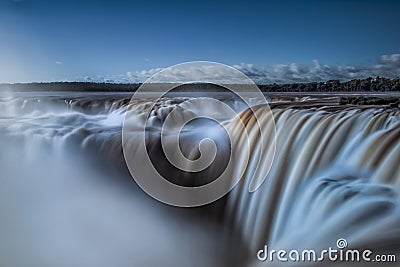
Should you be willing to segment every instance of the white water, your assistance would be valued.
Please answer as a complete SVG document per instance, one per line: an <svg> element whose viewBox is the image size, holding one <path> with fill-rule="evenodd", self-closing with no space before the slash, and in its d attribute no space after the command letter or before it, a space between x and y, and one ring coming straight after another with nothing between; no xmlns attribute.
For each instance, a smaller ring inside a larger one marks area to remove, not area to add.
<svg viewBox="0 0 400 267"><path fill-rule="evenodd" d="M399 253L400 241L400 215L398 194L400 187L400 112L380 109L317 107L277 106L272 109L277 131L277 149L271 170L262 186L254 194L247 191L255 168L251 160L248 166L237 161L238 168L245 168L246 174L240 184L228 195L226 205L215 205L218 214L224 214L223 223L218 225L213 216L204 216L200 209L185 211L160 204L145 195L128 177L122 156L121 131L127 99L122 96L81 95L78 99L69 95L28 97L23 95L0 98L1 165L0 210L2 217L0 224L0 266L232 266L232 258L239 258L250 264L256 263L256 252L266 244L278 248L324 248L334 245L338 238L345 237L353 247L364 247L385 253ZM174 97L161 103L150 119L152 126L157 126L171 109L186 98ZM183 153L196 158L198 139L193 137L203 132L202 127L193 127L188 129ZM240 117L246 124L254 154L260 141L252 131L258 131L251 122L252 112L244 111ZM226 230L240 237L241 243L224 244ZM193 179L207 178L219 173L221 166L217 164L198 177ZM255 153L267 162L271 155L266 150ZM152 100L144 98L135 108L146 108ZM272 127L272 120L266 114L261 127ZM237 110L243 109L240 103L227 100ZM150 151L157 158L161 150L156 146ZM264 172L262 164L256 174L262 176ZM228 151L222 149L220 161ZM261 106L257 112L268 114ZM166 172L175 175L174 170L167 168ZM234 128L237 122L226 122Z"/></svg>
<svg viewBox="0 0 400 267"><path fill-rule="evenodd" d="M29 267L87 267L177 266L221 266L230 252L226 251L226 242L234 242L226 238L216 220L203 214L212 210L203 209L185 210L166 206L150 198L139 189L127 171L121 153L121 129L124 109L120 108L124 100L101 101L79 100L66 100L62 98L34 97L2 98L0 104L0 215L0 266ZM232 259L232 266L239 264Z"/></svg>
<svg viewBox="0 0 400 267"><path fill-rule="evenodd" d="M271 171L267 177L266 182L259 190L252 194L246 193L249 182L247 179L230 195L226 218L236 231L240 232L253 253L265 245L278 249L313 249L320 250L335 246L336 240L344 237L353 248L366 248L388 254L393 253L398 255L400 240L400 204L398 196L400 185L400 119L398 111L387 111L372 109L363 110L353 109L331 112L322 109L316 110L280 109L273 109L277 130L277 151Z"/></svg>

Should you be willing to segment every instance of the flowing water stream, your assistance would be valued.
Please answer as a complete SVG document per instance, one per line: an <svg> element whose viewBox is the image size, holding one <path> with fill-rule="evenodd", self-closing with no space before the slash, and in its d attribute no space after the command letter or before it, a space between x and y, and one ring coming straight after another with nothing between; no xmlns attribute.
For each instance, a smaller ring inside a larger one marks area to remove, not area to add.
<svg viewBox="0 0 400 267"><path fill-rule="evenodd" d="M324 99L274 96L269 98L271 109L263 105L256 107L253 111L245 108L241 102L221 95L215 96L233 108L240 116L235 119L225 119L224 125L235 130L240 122L245 126L249 139L241 140L242 133L236 129L237 143L228 143L225 130L213 122L201 119L187 126L181 134L182 153L193 160L199 157L198 143L205 138L214 139L218 150L213 164L196 175L189 175L166 163L160 142L161 125L175 107L180 107L174 121L178 123L185 114L195 114L197 109L185 104L185 100L197 97L170 96L161 100L147 118L138 117L135 121L139 126L145 124L149 130L146 140L150 158L159 172L169 176L172 182L187 186L205 185L223 172L230 156L231 146L240 147L248 142L250 158L246 163L238 157L233 157L235 169L243 173L243 177L231 192L216 202L200 208L185 209L166 206L147 196L130 177L123 155L122 140L122 127L131 94L45 93L30 94L19 93L0 96L0 237L0 266L237 266L267 264L257 261L256 253L266 245L279 249L322 249L335 245L338 238L345 238L352 248L368 248L377 253L400 255L400 113L398 109L387 109L380 107L338 107L329 96ZM141 111L148 109L153 100L149 94L129 108ZM262 140L266 143L261 147L259 134L260 128L271 134ZM129 146L135 146L135 133L128 137ZM253 119L256 112L261 119L257 124ZM337 264L337 266L352 266L360 263ZM214 111L224 120L224 114L219 110ZM265 179L258 188L253 183ZM320 263L301 263L305 265L324 265Z"/></svg>

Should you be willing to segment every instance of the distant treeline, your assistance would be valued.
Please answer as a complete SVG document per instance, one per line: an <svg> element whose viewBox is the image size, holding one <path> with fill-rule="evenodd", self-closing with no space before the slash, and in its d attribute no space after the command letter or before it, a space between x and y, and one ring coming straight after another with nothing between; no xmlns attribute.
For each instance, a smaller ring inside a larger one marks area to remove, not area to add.
<svg viewBox="0 0 400 267"><path fill-rule="evenodd" d="M400 98L398 97L388 97L384 98L380 97L368 97L358 96L356 97L341 97L340 100L339 104L342 105L352 104L353 105L387 105L392 108L399 107L400 103Z"/></svg>
<svg viewBox="0 0 400 267"><path fill-rule="evenodd" d="M14 92L37 91L102 91L107 92L130 91L135 91L141 84L124 84L106 83L84 82L46 82L40 83L34 82L36 83L26 83L4 84L0 84L0 90L9 90Z"/></svg>
<svg viewBox="0 0 400 267"><path fill-rule="evenodd" d="M277 84L259 85L259 87L262 91L269 92L277 91L286 92L347 92L356 91L364 92L373 91L400 91L400 78L394 79L383 78L379 77L373 78L370 77L365 79L356 79L344 82L340 82L339 80L330 80L326 82L312 82L308 83L288 84Z"/></svg>
<svg viewBox="0 0 400 267"><path fill-rule="evenodd" d="M351 92L369 92L394 91L400 91L400 78L392 79L379 77L373 78L370 77L365 79L356 79L344 82L340 82L339 80L330 80L326 82L294 83L296 84L275 84L258 85L261 90L265 92ZM141 84L127 84L105 83L83 82L51 82L49 83L26 83L4 84L0 84L0 90L8 90L16 92L33 91L102 91L107 92L136 91ZM224 91L221 87L209 84L188 84L180 87L177 91L201 91L205 90L216 91ZM153 88L157 88L156 84Z"/></svg>

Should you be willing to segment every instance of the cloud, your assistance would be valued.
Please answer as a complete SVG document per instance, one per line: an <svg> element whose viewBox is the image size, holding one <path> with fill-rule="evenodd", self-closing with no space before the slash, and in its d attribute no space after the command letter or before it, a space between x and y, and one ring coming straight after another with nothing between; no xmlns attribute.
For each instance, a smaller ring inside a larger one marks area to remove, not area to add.
<svg viewBox="0 0 400 267"><path fill-rule="evenodd" d="M365 65L341 65L337 66L322 64L319 60L314 60L308 65L295 63L287 64L280 64L266 67L245 63L231 66L241 71L256 83L292 83L315 82L322 82L330 80L338 80L345 81L353 79L359 79L378 76L392 78L396 78L400 76L400 54L393 54L389 55L383 55L375 64ZM210 65L199 63L199 65L192 66L191 69L176 67L172 70L167 68L158 68L136 71L128 71L126 74L110 76L99 76L92 78L86 77L82 80L87 81L125 83L138 83L147 81L154 82L185 82L200 81L206 79L218 83L240 83L244 81L243 77L238 77L233 69L219 67L215 65ZM152 76L158 73L156 79Z"/></svg>
<svg viewBox="0 0 400 267"><path fill-rule="evenodd" d="M337 79L343 81L354 79L360 79L368 77L374 77L378 76L392 78L396 78L400 76L400 54L392 54L390 55L383 55L377 63L370 65L361 66L359 65L347 65L335 66L322 64L317 60L313 60L313 65L303 65L295 63L287 65L282 64L269 67L258 67L251 64L247 64L243 63L239 65L234 65L234 67L240 70L247 75L257 83L289 83L312 82L317 82Z"/></svg>
<svg viewBox="0 0 400 267"><path fill-rule="evenodd" d="M62 65L64 63L61 61L56 61L55 63L59 65Z"/></svg>
<svg viewBox="0 0 400 267"><path fill-rule="evenodd" d="M158 72L163 70L165 68L153 68L155 69L151 69L138 71L133 72L129 71L127 73L127 77L128 81L133 82L143 82Z"/></svg>

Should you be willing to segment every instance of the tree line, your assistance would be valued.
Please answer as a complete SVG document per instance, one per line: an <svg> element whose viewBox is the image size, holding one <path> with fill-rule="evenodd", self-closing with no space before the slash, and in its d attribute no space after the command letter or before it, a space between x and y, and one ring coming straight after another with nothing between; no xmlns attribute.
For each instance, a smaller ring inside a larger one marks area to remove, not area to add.
<svg viewBox="0 0 400 267"><path fill-rule="evenodd" d="M358 79L342 82L338 80L331 80L324 82L295 83L291 84L259 84L258 87L264 92L358 92L371 92L394 91L400 91L400 78L392 79L380 77L374 78L370 77L363 79ZM108 83L104 82L100 83L90 82L43 82L37 83L26 83L4 84L0 84L0 90L10 90L14 92L35 91L95 91L112 92L135 91L140 87L141 83L134 83L130 84L124 83ZM194 91L198 90L203 91L223 91L223 87L206 84L188 84L183 87L182 86L176 91ZM153 86L156 88L157 84Z"/></svg>
<svg viewBox="0 0 400 267"><path fill-rule="evenodd" d="M279 91L282 92L350 92L357 91L361 92L388 91L400 91L400 78L393 79L378 77L374 78L370 77L365 79L356 79L344 82L340 82L339 80L331 80L324 82L296 83L298 84L278 84L258 85L262 91L269 92Z"/></svg>

